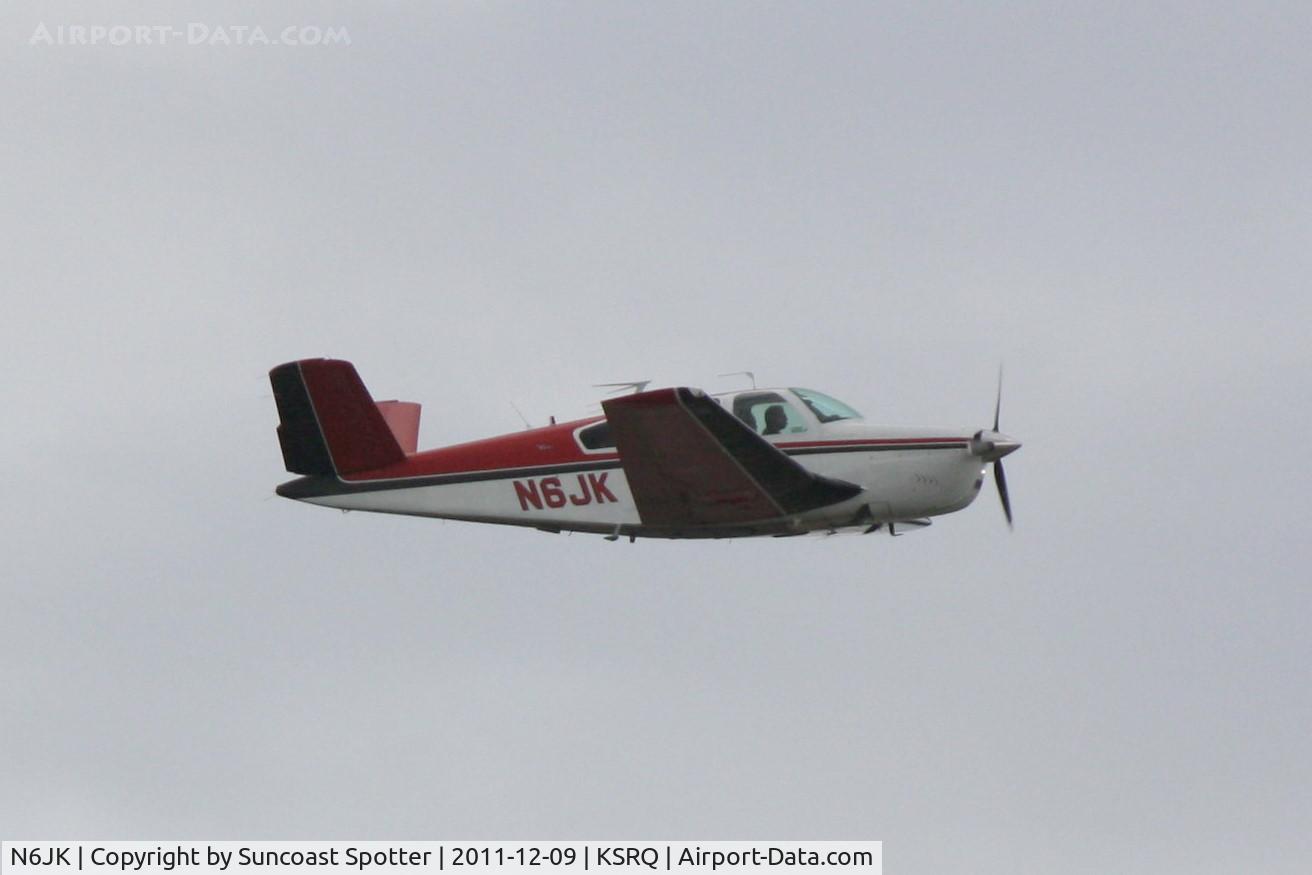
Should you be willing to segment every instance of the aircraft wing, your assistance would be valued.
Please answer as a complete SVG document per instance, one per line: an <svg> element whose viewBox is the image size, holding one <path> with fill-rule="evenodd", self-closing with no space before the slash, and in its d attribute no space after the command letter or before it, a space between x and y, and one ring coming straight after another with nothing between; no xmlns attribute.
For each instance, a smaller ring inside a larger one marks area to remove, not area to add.
<svg viewBox="0 0 1312 875"><path fill-rule="evenodd" d="M775 519L843 501L862 491L858 485L813 474L749 428L699 389L669 388L627 396L602 402L643 525L668 527L730 525Z"/></svg>

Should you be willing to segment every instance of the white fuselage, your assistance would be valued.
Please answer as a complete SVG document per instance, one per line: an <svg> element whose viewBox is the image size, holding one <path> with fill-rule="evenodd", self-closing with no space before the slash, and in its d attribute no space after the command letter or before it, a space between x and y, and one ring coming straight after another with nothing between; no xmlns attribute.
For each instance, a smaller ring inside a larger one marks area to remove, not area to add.
<svg viewBox="0 0 1312 875"><path fill-rule="evenodd" d="M508 468L386 481L374 489L369 482L355 481L351 492L299 497L306 502L337 508L536 527L550 531L581 531L620 535L671 537L718 537L757 534L799 534L816 530L867 529L875 524L932 517L963 509L978 495L984 471L982 459L970 451L971 431L956 429L895 428L870 425L856 418L824 422L787 390L772 390L794 405L788 431L763 436L812 472L862 486L860 494L843 502L752 527L723 531L655 532L645 528L615 452L581 450L575 462L542 468ZM728 409L740 393L732 393L716 398Z"/></svg>

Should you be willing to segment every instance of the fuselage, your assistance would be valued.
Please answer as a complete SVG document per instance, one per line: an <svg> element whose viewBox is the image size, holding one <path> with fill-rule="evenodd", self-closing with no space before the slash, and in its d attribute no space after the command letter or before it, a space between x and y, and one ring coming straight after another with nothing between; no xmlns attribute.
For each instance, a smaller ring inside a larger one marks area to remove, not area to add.
<svg viewBox="0 0 1312 875"><path fill-rule="evenodd" d="M971 449L972 430L886 427L869 424L840 402L809 389L748 389L714 396L716 401L781 451L815 473L861 486L861 493L836 504L746 525L653 528L644 526L604 417L594 417L411 454L388 467L347 475L302 477L279 486L278 494L327 507L533 527L549 531L577 531L629 536L675 538L802 534L813 531L867 530L878 524L931 517L963 509L975 499L982 481L984 463Z"/></svg>

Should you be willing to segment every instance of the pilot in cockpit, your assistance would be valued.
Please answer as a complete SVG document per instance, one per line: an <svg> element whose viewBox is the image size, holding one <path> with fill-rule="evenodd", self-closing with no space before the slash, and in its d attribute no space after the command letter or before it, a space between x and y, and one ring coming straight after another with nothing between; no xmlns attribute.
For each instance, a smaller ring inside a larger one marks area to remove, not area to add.
<svg viewBox="0 0 1312 875"><path fill-rule="evenodd" d="M787 415L782 405L775 404L767 408L764 415L765 428L762 434L768 436L782 433L787 425Z"/></svg>

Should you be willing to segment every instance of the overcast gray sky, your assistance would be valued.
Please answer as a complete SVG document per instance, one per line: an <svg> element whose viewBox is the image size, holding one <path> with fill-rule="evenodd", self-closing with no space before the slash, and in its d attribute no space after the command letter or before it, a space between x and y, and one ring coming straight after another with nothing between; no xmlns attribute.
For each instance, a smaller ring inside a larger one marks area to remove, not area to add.
<svg viewBox="0 0 1312 875"><path fill-rule="evenodd" d="M1307 4L694 3L144 4L110 14L99 4L9 2L1 10L0 237L5 485L0 680L0 832L11 838L882 838L889 872L1303 872L1312 855L1312 706L1307 488L1312 171L1312 15ZM831 392L886 424L988 425L998 361L1007 363L1002 427L1026 443L1007 463L1017 528L1009 535L990 485L976 505L913 537L638 543L329 511L270 497L283 472L266 370L285 360L322 354L352 359L375 394L424 402L423 444L436 445L520 428L512 401L532 420L587 413L597 382L634 379L728 389L727 370ZM29 46L39 23L346 26L350 46Z"/></svg>

